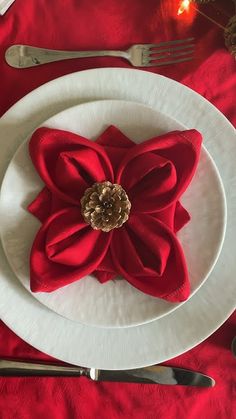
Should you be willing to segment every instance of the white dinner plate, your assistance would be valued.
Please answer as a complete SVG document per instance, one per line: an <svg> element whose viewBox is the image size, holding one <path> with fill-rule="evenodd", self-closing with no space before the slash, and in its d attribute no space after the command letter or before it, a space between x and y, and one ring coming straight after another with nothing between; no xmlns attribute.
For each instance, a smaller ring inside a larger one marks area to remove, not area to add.
<svg viewBox="0 0 236 419"><path fill-rule="evenodd" d="M175 304L144 294L125 281L115 280L102 285L91 275L83 279L51 293L31 293L42 303L56 312L72 320L99 327L126 327L145 323L161 317L178 307L183 303ZM191 220L178 234L185 254L190 277L191 289L191 297L206 279L211 271L217 259L222 245L226 223L226 213L224 191L220 177L213 161L203 146L195 177L182 198L182 203L191 215ZM30 293L29 276L29 255L35 235L41 223L27 211L27 207L42 189L43 185L30 159L27 140L19 148L10 163L3 181L0 200L1 230L2 243L9 263L16 275ZM70 108L54 116L41 125L52 128L67 130L81 135L94 141L109 125L114 125L132 140L137 143L167 132L185 128L174 120L145 106L136 103L113 100L106 100L87 103Z"/></svg>
<svg viewBox="0 0 236 419"><path fill-rule="evenodd" d="M64 109L77 104L100 99L119 99L139 102L147 105L175 119L187 127L194 127L203 133L205 144L217 165L223 182L227 201L227 225L224 244L216 265L208 279L193 297L175 311L155 321L143 325L126 328L105 328L89 326L68 320L48 309L30 295L15 276L9 266L3 252L1 250L0 279L0 314L3 321L17 334L33 346L59 359L75 364L106 369L123 369L140 367L165 361L184 352L198 344L216 330L234 310L236 298L235 275L235 250L236 225L235 221L236 207L236 180L235 159L236 151L235 130L226 118L211 104L192 90L172 80L148 72L130 69L93 69L92 70L71 74L47 83L29 94L17 103L0 119L0 131L1 150L0 159L0 173L2 178L9 162L17 148L30 133L46 119Z"/></svg>

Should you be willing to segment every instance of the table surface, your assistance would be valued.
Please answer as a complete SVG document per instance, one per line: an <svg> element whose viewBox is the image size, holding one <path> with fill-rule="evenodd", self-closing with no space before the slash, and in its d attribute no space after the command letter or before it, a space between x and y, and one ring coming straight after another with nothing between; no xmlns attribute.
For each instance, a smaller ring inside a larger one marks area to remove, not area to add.
<svg viewBox="0 0 236 419"><path fill-rule="evenodd" d="M153 72L161 74L176 80L192 88L211 102L236 126L236 109L235 104L236 82L236 62L224 47L223 31L214 24L191 8L190 12L177 17L178 0L150 0L146 3L141 0L128 0L121 2L114 0L98 0L91 2L84 0L38 0L17 0L4 16L0 18L0 73L1 77L0 116L23 96L42 84L59 76L73 72L96 67L129 67L128 63L118 58L98 58L66 61L26 70L18 70L8 67L4 60L5 49L12 44L31 44L37 46L62 49L124 49L135 43L155 42L194 36L196 40L196 52L194 61L161 68L151 68ZM235 382L236 362L230 351L231 340L236 333L236 316L234 313L218 331L205 341L187 353L166 363L196 370L209 374L216 380L216 387L208 389L141 385L141 384L95 383L83 378L0 378L0 419L41 419L44 415L46 419L83 418L143 418L147 419L164 418L180 418L197 419L200 415L209 419L234 418L236 387ZM0 322L0 357L35 360L51 360L48 356L29 346ZM234 13L233 3L221 0L201 7L201 11L212 17L224 26Z"/></svg>

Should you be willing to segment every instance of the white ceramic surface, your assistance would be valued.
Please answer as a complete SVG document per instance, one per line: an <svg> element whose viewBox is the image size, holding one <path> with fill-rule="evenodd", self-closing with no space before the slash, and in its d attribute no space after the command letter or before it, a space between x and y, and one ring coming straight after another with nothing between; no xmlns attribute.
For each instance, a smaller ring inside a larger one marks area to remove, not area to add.
<svg viewBox="0 0 236 419"><path fill-rule="evenodd" d="M133 287L126 281L115 280L101 285L92 275L60 289L52 293L34 293L35 298L56 312L70 319L84 324L105 327L125 327L140 324L159 318L177 308L181 304L174 304L146 295ZM217 259L223 240L226 222L226 215L224 193L217 169L205 149L203 149L196 174L190 186L182 198L182 202L191 215L191 222L180 232L179 237L185 253L190 276L191 288L191 296L200 287L211 271ZM41 189L43 185L31 161L28 150L28 141L25 141L19 148L11 161L2 184L0 203L2 243L9 263L16 275L24 286L30 291L29 282L29 254L36 233L41 223L26 210L28 205ZM41 125L49 127L68 130L94 140L110 125L114 125L135 142L139 143L146 139L177 129L185 129L179 123L152 109L136 103L119 101L110 101L106 100L87 103L70 108L56 115Z"/></svg>
<svg viewBox="0 0 236 419"><path fill-rule="evenodd" d="M0 164L1 179L13 154L21 143L38 125L51 116L60 111L76 104L101 99L118 99L134 101L145 104L168 115L189 127L193 126L203 133L207 148L216 162L223 182L227 200L227 228L223 247L215 268L208 279L194 296L177 310L161 319L139 326L127 328L99 328L83 325L66 319L47 309L27 292L11 271L4 255L1 250L0 279L0 314L3 321L17 334L36 348L65 361L86 366L108 369L122 369L139 367L165 361L186 351L201 342L220 326L234 310L236 298L235 278L235 247L236 225L235 221L236 207L236 173L235 169L236 141L235 129L223 115L211 104L202 97L183 85L159 75L137 70L136 69L97 69L71 74L48 83L29 94L10 109L0 120L0 137L1 145Z"/></svg>

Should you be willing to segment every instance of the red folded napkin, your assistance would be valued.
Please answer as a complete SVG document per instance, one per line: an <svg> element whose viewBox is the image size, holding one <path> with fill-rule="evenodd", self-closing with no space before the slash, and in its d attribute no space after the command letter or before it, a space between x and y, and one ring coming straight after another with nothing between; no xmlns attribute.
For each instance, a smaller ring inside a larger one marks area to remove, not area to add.
<svg viewBox="0 0 236 419"><path fill-rule="evenodd" d="M140 144L135 144L116 128L111 126L94 142L73 133L49 128L40 128L32 136L29 146L30 155L35 167L46 186L28 208L42 223L33 243L30 259L30 285L33 292L50 292L80 279L92 272L102 284L118 275L120 275L135 287L145 293L174 302L183 301L189 297L190 287L184 254L175 233L190 219L188 212L180 204L179 199L188 186L195 172L199 157L202 138L200 133L195 130L176 131L150 139ZM109 232L93 229L82 217L80 201L86 190L95 183L104 181L120 184L127 194L131 203L129 218L120 228L115 228Z"/></svg>

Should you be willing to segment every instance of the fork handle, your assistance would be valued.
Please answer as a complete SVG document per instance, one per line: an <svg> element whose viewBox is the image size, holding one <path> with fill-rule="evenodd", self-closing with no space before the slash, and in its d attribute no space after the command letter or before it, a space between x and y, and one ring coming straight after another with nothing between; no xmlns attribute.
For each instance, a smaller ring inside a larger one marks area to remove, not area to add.
<svg viewBox="0 0 236 419"><path fill-rule="evenodd" d="M128 59L129 55L127 51L112 50L90 51L68 51L47 49L24 45L13 45L7 49L5 54L5 58L7 62L11 67L18 68L27 68L58 61L77 58L94 57L111 56L116 57L120 57Z"/></svg>

